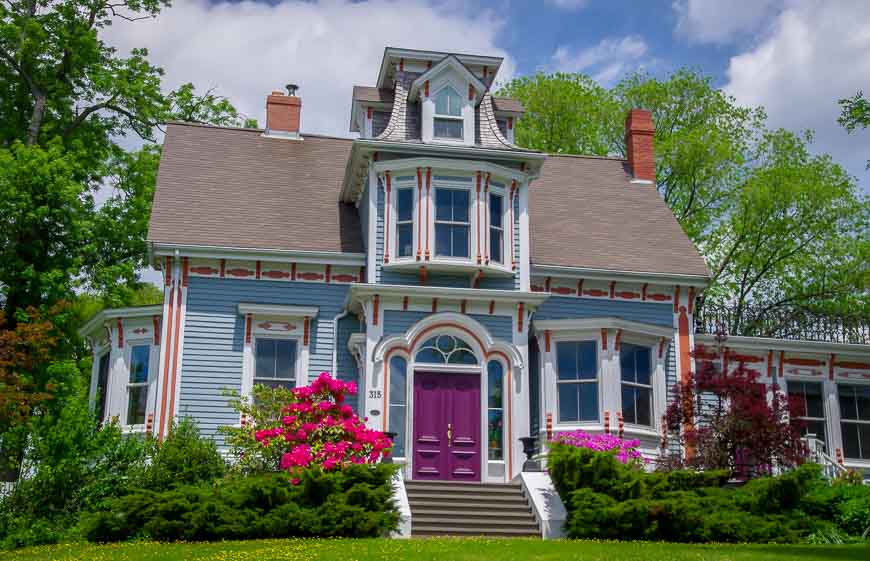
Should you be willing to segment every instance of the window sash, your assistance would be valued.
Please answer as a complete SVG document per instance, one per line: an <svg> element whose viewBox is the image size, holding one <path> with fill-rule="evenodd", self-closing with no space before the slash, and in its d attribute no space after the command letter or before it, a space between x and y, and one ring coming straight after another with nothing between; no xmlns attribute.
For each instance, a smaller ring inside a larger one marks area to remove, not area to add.
<svg viewBox="0 0 870 561"><path fill-rule="evenodd" d="M147 406L148 388L148 383L136 383L127 385L127 400L126 425L141 425L145 423L145 419Z"/></svg>
<svg viewBox="0 0 870 561"><path fill-rule="evenodd" d="M557 417L559 423L590 422L596 422L600 421L600 406L598 392L598 378L593 379L575 380L557 380L557 389L556 393L557 401ZM576 400L577 405L576 414L576 418L567 418L563 415L566 413L565 408L562 403L560 387L569 385L574 386L585 385L594 385L594 404L593 411L594 415L584 415L585 412L583 407L582 392L578 393Z"/></svg>
<svg viewBox="0 0 870 561"><path fill-rule="evenodd" d="M843 438L843 451L844 457L849 459L870 460L870 420L863 420L841 419L841 431ZM852 447L847 439L847 428L854 427L857 434L857 450ZM852 453L856 450L857 454Z"/></svg>
<svg viewBox="0 0 870 561"><path fill-rule="evenodd" d="M457 117L461 118L462 104L462 99L458 92L451 86L446 86L435 94L434 105L434 114L440 116L451 117L455 118ZM440 103L444 104L444 108L439 108Z"/></svg>
<svg viewBox="0 0 870 561"><path fill-rule="evenodd" d="M450 118L438 116L433 119L433 136L436 138L456 140L464 138L464 119Z"/></svg>
<svg viewBox="0 0 870 561"><path fill-rule="evenodd" d="M253 354L254 364L252 380L254 385L258 384L269 385L279 384L287 386L294 385L297 377L296 369L298 358L298 342L294 339L285 339L269 337L257 337L254 342ZM289 343L290 352L288 358L287 370L286 374L279 372L279 343ZM263 349L264 355L266 345L272 345L271 356L261 356L259 350ZM259 372L262 367L263 371Z"/></svg>

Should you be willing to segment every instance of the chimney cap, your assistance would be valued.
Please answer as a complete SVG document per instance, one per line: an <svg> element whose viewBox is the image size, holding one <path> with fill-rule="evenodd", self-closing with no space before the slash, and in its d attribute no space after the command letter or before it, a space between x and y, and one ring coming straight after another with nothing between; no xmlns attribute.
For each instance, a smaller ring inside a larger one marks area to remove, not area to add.
<svg viewBox="0 0 870 561"><path fill-rule="evenodd" d="M295 97L296 93L299 88L298 84L288 83L285 87L287 90L289 95Z"/></svg>

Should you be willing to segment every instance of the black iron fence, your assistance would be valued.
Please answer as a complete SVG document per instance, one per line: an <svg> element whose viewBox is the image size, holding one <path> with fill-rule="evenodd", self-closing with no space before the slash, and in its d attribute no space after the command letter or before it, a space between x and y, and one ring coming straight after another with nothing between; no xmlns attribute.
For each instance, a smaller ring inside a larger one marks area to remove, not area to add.
<svg viewBox="0 0 870 561"><path fill-rule="evenodd" d="M695 313L696 332L704 334L721 334L735 336L767 337L794 340L807 340L837 343L860 344L870 345L870 317L858 315L839 315L820 313L794 308L778 308L774 310L763 310L751 307L738 308L706 302Z"/></svg>

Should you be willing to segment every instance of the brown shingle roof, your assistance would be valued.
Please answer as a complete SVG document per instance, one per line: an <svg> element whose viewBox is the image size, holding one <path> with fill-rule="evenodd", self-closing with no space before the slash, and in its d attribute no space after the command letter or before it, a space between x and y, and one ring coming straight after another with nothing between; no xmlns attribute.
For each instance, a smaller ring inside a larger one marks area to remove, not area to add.
<svg viewBox="0 0 870 561"><path fill-rule="evenodd" d="M533 264L635 272L695 275L707 276L709 272L702 258L652 184L632 183L627 163L620 159L565 156L550 156L544 164L540 178L533 182L530 190L531 258Z"/></svg>
<svg viewBox="0 0 870 561"><path fill-rule="evenodd" d="M506 112L523 113L524 109L522 104L518 99L492 96L493 104L496 112Z"/></svg>
<svg viewBox="0 0 870 561"><path fill-rule="evenodd" d="M310 135L299 141L263 137L260 130L223 128L184 124L170 124L167 130L157 182L148 238L154 243L288 250L360 253L364 251L358 214L354 206L338 202L352 140Z"/></svg>
<svg viewBox="0 0 870 561"><path fill-rule="evenodd" d="M393 103L394 97L393 91L391 89L368 86L361 86L355 85L353 88L353 100L372 103L384 103L388 104Z"/></svg>

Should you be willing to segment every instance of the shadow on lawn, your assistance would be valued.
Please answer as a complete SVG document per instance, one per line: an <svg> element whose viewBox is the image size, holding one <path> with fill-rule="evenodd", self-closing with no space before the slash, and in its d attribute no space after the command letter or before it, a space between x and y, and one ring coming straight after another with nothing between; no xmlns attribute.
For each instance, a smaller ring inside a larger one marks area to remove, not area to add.
<svg viewBox="0 0 870 561"><path fill-rule="evenodd" d="M776 545L766 546L756 546L755 551L762 552L785 559L800 559L804 557L816 559L819 557L819 548L800 546ZM870 546L856 545L854 546L834 546L825 549L824 554L825 558L832 561L866 561L870 556Z"/></svg>

